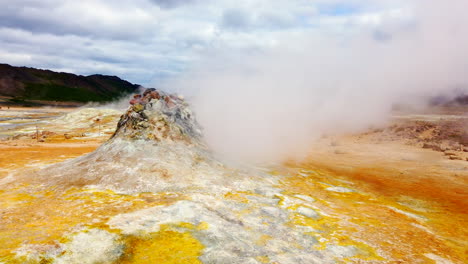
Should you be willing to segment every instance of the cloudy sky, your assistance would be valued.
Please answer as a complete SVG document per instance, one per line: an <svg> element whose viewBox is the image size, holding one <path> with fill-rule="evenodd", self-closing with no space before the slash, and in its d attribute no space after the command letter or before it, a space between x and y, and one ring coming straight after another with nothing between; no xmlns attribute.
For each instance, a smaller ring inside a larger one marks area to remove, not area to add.
<svg viewBox="0 0 468 264"><path fill-rule="evenodd" d="M84 74L98 73L116 75L142 85L156 85L159 81L186 71L193 63L213 50L223 50L229 53L238 51L249 52L258 52L303 35L333 35L342 39L345 46L347 36L354 34L365 34L377 41L389 41L395 28L401 31L412 29L417 21L412 1L386 0L373 1L367 0L113 0L0 0L0 62L20 66L28 66Z"/></svg>

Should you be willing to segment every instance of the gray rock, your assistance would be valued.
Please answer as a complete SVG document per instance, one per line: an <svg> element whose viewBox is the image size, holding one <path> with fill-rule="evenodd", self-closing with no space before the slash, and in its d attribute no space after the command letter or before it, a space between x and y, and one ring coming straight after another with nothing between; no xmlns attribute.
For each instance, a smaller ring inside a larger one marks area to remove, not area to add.
<svg viewBox="0 0 468 264"><path fill-rule="evenodd" d="M297 214L298 213L307 217L315 219L319 219L320 217L320 215L314 210L310 208L300 206L297 210Z"/></svg>
<svg viewBox="0 0 468 264"><path fill-rule="evenodd" d="M274 217L278 217L282 216L283 211L275 207L262 207L261 210L261 212L269 216Z"/></svg>

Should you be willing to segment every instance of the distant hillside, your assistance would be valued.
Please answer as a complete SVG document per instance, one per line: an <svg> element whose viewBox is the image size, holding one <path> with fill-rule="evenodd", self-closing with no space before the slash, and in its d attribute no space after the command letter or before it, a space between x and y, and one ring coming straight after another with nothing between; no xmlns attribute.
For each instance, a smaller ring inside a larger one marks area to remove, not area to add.
<svg viewBox="0 0 468 264"><path fill-rule="evenodd" d="M460 92L454 96L450 96L450 97L442 95L438 96L435 97L430 100L430 104L432 105L441 106L467 106L468 104L468 93L464 92Z"/></svg>
<svg viewBox="0 0 468 264"><path fill-rule="evenodd" d="M14 100L35 100L58 101L69 101L84 102L93 101L97 102L104 101L109 101L125 94L131 93L137 90L139 86L121 79L115 76L97 75L84 76L68 73L56 72L25 67L16 67L6 64L0 64L0 96L5 96L14 98Z"/></svg>

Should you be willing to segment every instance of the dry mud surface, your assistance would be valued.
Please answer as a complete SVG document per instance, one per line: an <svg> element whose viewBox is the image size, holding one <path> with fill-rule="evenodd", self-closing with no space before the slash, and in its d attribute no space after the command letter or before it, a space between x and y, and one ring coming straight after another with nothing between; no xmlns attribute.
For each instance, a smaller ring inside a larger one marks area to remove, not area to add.
<svg viewBox="0 0 468 264"><path fill-rule="evenodd" d="M94 151L111 136L122 113L106 109L2 109L0 113L0 188L0 263L443 263L468 263L468 219L468 165L464 138L466 117L463 110L446 113L411 115L398 115L388 127L370 130L362 134L324 137L312 147L308 159L275 166L250 168L241 177L219 183L193 178L194 187L152 189L148 191L120 190L104 186L84 184L62 187L32 176L34 171L51 172L50 178L60 162L81 166L72 159ZM134 174L129 167L125 173L138 179L153 172L138 170ZM146 147L135 145L132 153ZM227 169L226 174L235 175L234 171ZM159 157L141 157L154 160Z"/></svg>

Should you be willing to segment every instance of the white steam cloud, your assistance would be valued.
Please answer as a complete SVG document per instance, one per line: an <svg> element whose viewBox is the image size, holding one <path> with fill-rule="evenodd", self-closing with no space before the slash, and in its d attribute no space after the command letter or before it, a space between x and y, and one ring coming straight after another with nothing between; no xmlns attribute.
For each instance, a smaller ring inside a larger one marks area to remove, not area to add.
<svg viewBox="0 0 468 264"><path fill-rule="evenodd" d="M398 20L391 16L388 20L383 19L374 27L362 27L343 37L331 34L311 33L307 35L284 35L284 39L277 45L269 50L260 52L235 52L228 50L208 52L206 58L182 78L168 82L166 87L174 87L183 93L192 95L191 100L199 121L202 125L208 142L217 153L237 158L270 161L305 154L310 147L309 143L324 133L357 131L387 121L392 105L399 102L420 102L421 98L468 87L468 20L464 12L468 7L468 0L440 1L429 1L408 1L407 8L397 14Z"/></svg>

